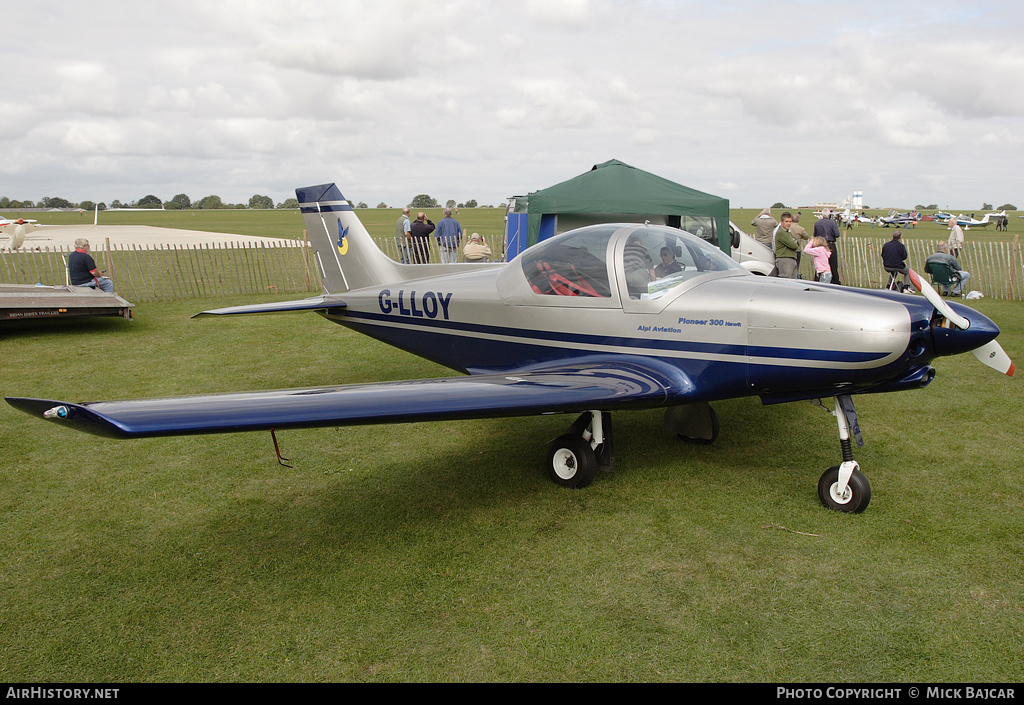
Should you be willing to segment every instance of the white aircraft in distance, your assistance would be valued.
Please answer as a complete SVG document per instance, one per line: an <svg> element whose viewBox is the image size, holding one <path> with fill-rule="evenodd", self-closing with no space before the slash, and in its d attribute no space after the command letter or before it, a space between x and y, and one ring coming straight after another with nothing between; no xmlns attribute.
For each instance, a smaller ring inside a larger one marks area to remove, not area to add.
<svg viewBox="0 0 1024 705"><path fill-rule="evenodd" d="M833 208L822 208L819 210L814 211L814 216L820 219L826 215L824 214L834 215L841 209L846 213L850 213L850 197L848 196L842 201L844 202Z"/></svg>
<svg viewBox="0 0 1024 705"><path fill-rule="evenodd" d="M459 376L157 399L75 403L42 398L6 397L10 405L47 422L106 437L131 438L269 430L276 445L276 429L569 414L580 416L548 446L546 468L554 483L579 489L592 483L598 470L614 470L613 412L665 408L665 428L686 441L707 444L717 439L721 424L710 402L754 395L767 404L809 400L832 399L842 461L826 470L818 480L818 498L828 509L856 513L866 509L872 490L854 457L853 444L863 445L853 396L918 389L932 382L936 357L971 352L987 366L1012 377L1016 367L996 340L1000 329L983 314L963 304L948 302L912 269L910 278L923 296L753 275L719 248L686 231L660 224L604 223L571 230L533 245L508 263L402 264L383 254L334 183L296 189L296 196L325 285L322 295L304 300L253 304L203 311L203 317L314 311L331 321L465 374Z"/></svg>
<svg viewBox="0 0 1024 705"><path fill-rule="evenodd" d="M993 218L1002 217L1006 215L1005 211L998 213L986 213L981 220L978 220L963 214L957 215L957 221L960 226L965 228L974 227L980 227L984 228L995 222Z"/></svg>
<svg viewBox="0 0 1024 705"><path fill-rule="evenodd" d="M851 210L848 208L839 214L839 219L843 224L858 223L874 223L874 219L870 217Z"/></svg>
<svg viewBox="0 0 1024 705"><path fill-rule="evenodd" d="M19 218L12 221L3 216L0 216L0 232L3 232L10 240L8 245L9 249L14 250L21 248L23 245L27 234L39 227L36 220L28 220Z"/></svg>
<svg viewBox="0 0 1024 705"><path fill-rule="evenodd" d="M874 219L853 211L848 207L841 212L834 212L825 210L813 212L815 216L820 220L824 216L826 212L830 213L830 217L834 215L835 219L846 225L859 222L868 223L873 223Z"/></svg>

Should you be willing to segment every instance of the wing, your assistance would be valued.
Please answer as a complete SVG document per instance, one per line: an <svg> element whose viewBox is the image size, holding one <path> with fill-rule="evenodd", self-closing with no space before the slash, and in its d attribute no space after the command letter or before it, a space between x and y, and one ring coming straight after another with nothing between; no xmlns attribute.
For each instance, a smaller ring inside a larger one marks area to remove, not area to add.
<svg viewBox="0 0 1024 705"><path fill-rule="evenodd" d="M256 314L264 314L294 312L304 312L337 308L343 308L347 305L339 297L328 295L308 299L276 302L272 303L247 305L210 310L197 313L192 317Z"/></svg>
<svg viewBox="0 0 1024 705"><path fill-rule="evenodd" d="M7 397L7 401L17 409L81 431L114 438L130 438L281 429L516 416L600 409L649 408L683 402L695 391L693 383L677 369L654 360L605 359L596 361L504 373L379 383L157 399L74 404L50 400Z"/></svg>

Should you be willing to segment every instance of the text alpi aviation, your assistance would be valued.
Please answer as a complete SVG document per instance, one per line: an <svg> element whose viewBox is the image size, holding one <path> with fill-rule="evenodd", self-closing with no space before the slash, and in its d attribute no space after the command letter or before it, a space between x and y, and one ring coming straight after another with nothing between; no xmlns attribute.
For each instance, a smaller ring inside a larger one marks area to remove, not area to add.
<svg viewBox="0 0 1024 705"><path fill-rule="evenodd" d="M946 302L915 274L912 279L926 297L754 276L706 241L673 227L630 224L600 224L564 233L529 248L510 263L404 265L382 254L335 184L296 190L327 293L312 299L218 309L199 316L314 311L327 319L463 373L455 377L166 399L75 403L8 397L12 406L62 425L99 435L122 438L565 413L582 414L548 449L547 466L552 479L563 486L584 487L613 462L611 411L666 407L665 426L685 439L709 443L718 436L718 419L709 401L755 395L767 403L834 398L842 461L824 472L817 484L821 501L832 509L859 513L870 501L870 487L853 456L851 438L860 441L853 396L921 388L934 378L933 358L973 351L984 363L1012 376L1014 366L995 340L1000 331L990 319L965 306Z"/></svg>

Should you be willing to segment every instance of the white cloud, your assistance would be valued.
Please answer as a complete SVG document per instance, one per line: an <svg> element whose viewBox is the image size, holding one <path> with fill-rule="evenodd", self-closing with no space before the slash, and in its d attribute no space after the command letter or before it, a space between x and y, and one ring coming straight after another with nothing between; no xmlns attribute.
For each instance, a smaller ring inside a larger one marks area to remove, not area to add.
<svg viewBox="0 0 1024 705"><path fill-rule="evenodd" d="M86 4L58 3L15 4L4 17L25 39L0 46L7 100L0 136L5 196L34 199L47 192L73 200L130 200L166 187L198 197L214 192L235 203L271 186L281 201L298 185L334 179L363 201L398 203L422 192L487 202L556 183L612 156L707 192L719 189L737 205L839 198L860 187L869 203L891 202L905 195L918 201L968 203L1016 198L1006 192L1024 150L1024 95L1015 89L1024 66L1024 50L998 36L1013 36L1021 21L1005 2L862 3L853 14L847 6L786 0L775 3L656 0L522 0L516 3L485 1L348 0L333 4L303 0L224 0L219 3L100 0ZM960 161L951 179L948 154L969 149L985 158Z"/></svg>

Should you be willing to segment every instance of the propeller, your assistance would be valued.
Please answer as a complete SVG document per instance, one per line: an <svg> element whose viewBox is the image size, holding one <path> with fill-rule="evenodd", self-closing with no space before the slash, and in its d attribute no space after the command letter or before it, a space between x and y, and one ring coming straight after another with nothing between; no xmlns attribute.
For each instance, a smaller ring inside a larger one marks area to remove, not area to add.
<svg viewBox="0 0 1024 705"><path fill-rule="evenodd" d="M937 291L914 270L910 269L910 278L912 283L939 312L954 325L962 330L966 330L969 326L969 321L962 316L956 313L948 303Z"/></svg>
<svg viewBox="0 0 1024 705"><path fill-rule="evenodd" d="M1015 366L1005 352L997 342L994 340L972 351L973 354L984 364L1000 372L1012 377L1015 371Z"/></svg>
<svg viewBox="0 0 1024 705"><path fill-rule="evenodd" d="M910 269L910 279L914 285L936 309L941 314L953 325L962 330L967 330L970 325L970 321L956 312L928 282L912 269ZM1014 376L1015 366L1002 348L995 340L991 341L973 350L972 353L984 364L1008 376Z"/></svg>

